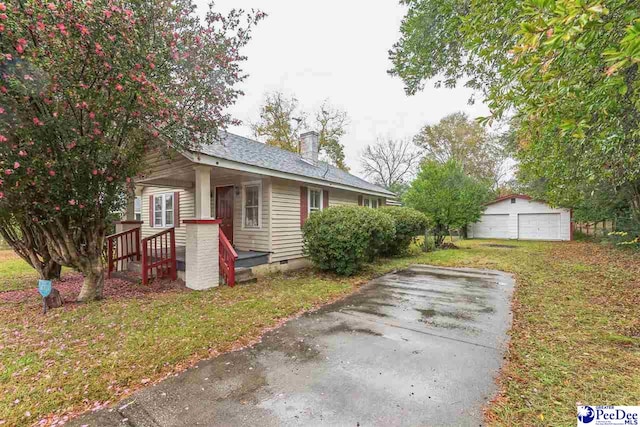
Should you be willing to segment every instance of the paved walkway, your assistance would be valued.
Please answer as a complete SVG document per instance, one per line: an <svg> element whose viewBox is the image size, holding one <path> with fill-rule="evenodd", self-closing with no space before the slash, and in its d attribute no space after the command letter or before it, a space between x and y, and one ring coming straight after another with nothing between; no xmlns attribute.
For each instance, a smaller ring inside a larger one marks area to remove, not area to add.
<svg viewBox="0 0 640 427"><path fill-rule="evenodd" d="M314 313L307 314L266 335L262 342L251 348L204 361L184 373L141 391L111 409L88 414L72 422L73 426L268 426L291 425L401 426L482 426L481 408L496 391L494 379L501 365L511 319L510 304L513 282L511 276L500 272L468 269L448 269L417 265L408 269L376 279L356 294Z"/></svg>

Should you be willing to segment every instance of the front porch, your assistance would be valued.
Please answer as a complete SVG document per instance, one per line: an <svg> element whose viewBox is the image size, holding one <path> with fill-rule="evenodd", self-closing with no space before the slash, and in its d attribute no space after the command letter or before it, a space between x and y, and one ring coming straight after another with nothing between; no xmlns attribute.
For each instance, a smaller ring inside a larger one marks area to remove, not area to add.
<svg viewBox="0 0 640 427"><path fill-rule="evenodd" d="M269 207L270 178L261 175L204 165L196 165L182 158L168 163L161 161L137 181L136 199L130 201L125 214L127 221L122 222L119 232L138 227L140 231L127 235L128 240L138 239L142 242L135 250L130 248L135 245L109 251L125 263L132 260L123 256L132 253L138 258L145 258L144 252L148 251L146 258L141 260L143 282L155 277L182 277L190 289L204 289L217 286L220 282L232 285L238 280L253 278L251 267L271 263L271 251ZM164 240L160 242L150 241L161 235Z"/></svg>

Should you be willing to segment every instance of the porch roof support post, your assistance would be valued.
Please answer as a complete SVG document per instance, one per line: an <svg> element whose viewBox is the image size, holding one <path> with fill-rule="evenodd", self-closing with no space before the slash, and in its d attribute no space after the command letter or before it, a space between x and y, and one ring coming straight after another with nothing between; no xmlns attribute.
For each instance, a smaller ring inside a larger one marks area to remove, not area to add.
<svg viewBox="0 0 640 427"><path fill-rule="evenodd" d="M195 173L195 219L185 219L186 229L185 278L186 286L192 289L201 290L219 286L219 227L220 221L211 218L211 166L198 165L194 167Z"/></svg>
<svg viewBox="0 0 640 427"><path fill-rule="evenodd" d="M195 219L207 219L211 218L211 167L209 166L198 165L194 167L195 173Z"/></svg>
<svg viewBox="0 0 640 427"><path fill-rule="evenodd" d="M125 211L124 220L127 221L134 221L135 219L135 196L130 195L127 199L126 209Z"/></svg>

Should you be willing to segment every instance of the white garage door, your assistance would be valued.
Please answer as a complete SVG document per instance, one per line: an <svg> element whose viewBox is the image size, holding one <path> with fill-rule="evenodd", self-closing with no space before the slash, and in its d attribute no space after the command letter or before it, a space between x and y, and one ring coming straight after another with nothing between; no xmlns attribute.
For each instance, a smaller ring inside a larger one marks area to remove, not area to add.
<svg viewBox="0 0 640 427"><path fill-rule="evenodd" d="M518 232L519 239L538 240L560 240L560 213L549 213L547 214L518 214Z"/></svg>
<svg viewBox="0 0 640 427"><path fill-rule="evenodd" d="M478 222L474 224L474 237L479 238L496 238L505 239L509 238L508 226L509 214L484 214Z"/></svg>

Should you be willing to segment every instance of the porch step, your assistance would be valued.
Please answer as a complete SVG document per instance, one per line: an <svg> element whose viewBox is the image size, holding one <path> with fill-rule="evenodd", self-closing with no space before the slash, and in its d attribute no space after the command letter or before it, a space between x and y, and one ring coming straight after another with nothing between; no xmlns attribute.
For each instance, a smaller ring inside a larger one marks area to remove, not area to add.
<svg viewBox="0 0 640 427"><path fill-rule="evenodd" d="M253 274L251 268L245 267L239 267L235 269L235 276L237 284L244 283L253 283L257 282L257 278Z"/></svg>
<svg viewBox="0 0 640 427"><path fill-rule="evenodd" d="M269 253L265 252L251 251L246 251L236 250L238 257L235 263L236 269L252 267L269 263Z"/></svg>
<svg viewBox="0 0 640 427"><path fill-rule="evenodd" d="M127 265L127 271L121 272L113 272L114 277L118 274L118 278L121 278L125 280L134 281L136 277L133 277L131 273L141 274L142 270L141 261L130 261ZM236 283L253 283L257 282L257 278L254 276L250 267L236 267L235 269ZM140 280L138 275L137 280L138 282Z"/></svg>
<svg viewBox="0 0 640 427"><path fill-rule="evenodd" d="M141 274L142 272L142 266L140 261L129 261L127 265L127 270L130 272Z"/></svg>

